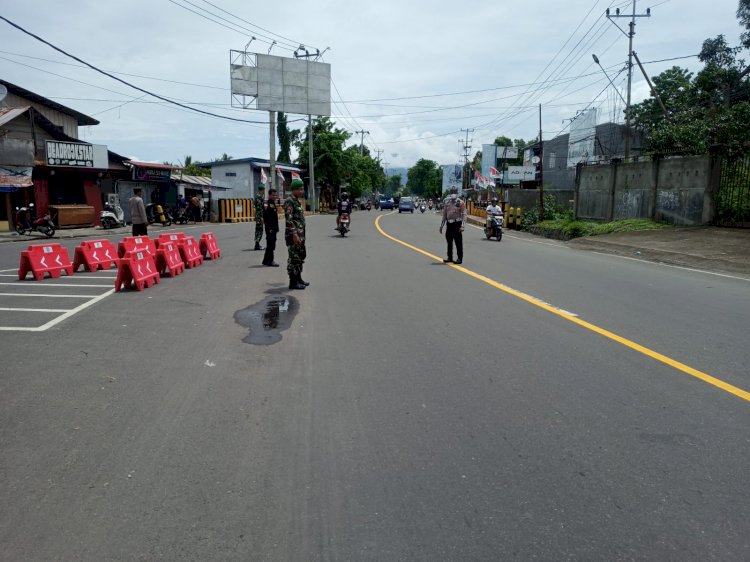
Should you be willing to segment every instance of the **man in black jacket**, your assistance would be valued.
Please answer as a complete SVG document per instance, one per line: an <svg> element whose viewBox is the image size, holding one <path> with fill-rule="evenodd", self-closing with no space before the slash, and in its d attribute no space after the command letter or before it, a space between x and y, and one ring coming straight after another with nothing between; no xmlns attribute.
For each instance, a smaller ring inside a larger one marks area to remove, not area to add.
<svg viewBox="0 0 750 562"><path fill-rule="evenodd" d="M271 267L278 267L279 265L274 262L274 256L277 234L279 230L278 212L276 204L276 199L277 189L270 188L268 194L268 200L263 207L263 223L266 235L266 247L263 261L263 265Z"/></svg>

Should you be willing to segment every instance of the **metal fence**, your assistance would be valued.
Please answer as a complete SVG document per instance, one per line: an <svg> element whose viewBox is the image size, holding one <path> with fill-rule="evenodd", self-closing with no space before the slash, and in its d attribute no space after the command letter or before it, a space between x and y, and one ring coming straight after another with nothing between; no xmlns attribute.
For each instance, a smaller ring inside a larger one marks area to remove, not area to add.
<svg viewBox="0 0 750 562"><path fill-rule="evenodd" d="M716 224L723 226L730 226L750 228L750 157L734 158L730 159L725 157L722 166L720 183L716 198Z"/></svg>

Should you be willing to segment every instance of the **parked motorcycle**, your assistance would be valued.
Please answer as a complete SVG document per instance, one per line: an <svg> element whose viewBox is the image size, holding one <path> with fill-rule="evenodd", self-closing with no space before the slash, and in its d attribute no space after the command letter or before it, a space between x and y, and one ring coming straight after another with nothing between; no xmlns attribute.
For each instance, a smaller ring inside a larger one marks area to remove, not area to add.
<svg viewBox="0 0 750 562"><path fill-rule="evenodd" d="M488 222L485 226L484 232L487 239L489 240L495 237L499 242L502 238L502 228L504 221L503 215L501 214L499 215L491 215Z"/></svg>
<svg viewBox="0 0 750 562"><path fill-rule="evenodd" d="M34 204L30 203L28 207L15 207L15 229L19 235L30 234L35 231L43 234L48 237L54 236L55 232L55 226L52 220L49 211L40 217L33 216Z"/></svg>
<svg viewBox="0 0 750 562"><path fill-rule="evenodd" d="M186 225L190 219L187 208L174 207L172 211L173 221L175 224Z"/></svg>
<svg viewBox="0 0 750 562"><path fill-rule="evenodd" d="M167 227L172 224L172 216L169 210L165 211L161 205L152 203L149 203L145 208L149 225L159 221L163 226Z"/></svg>
<svg viewBox="0 0 750 562"><path fill-rule="evenodd" d="M342 237L346 236L350 229L350 216L346 213L342 213L340 217L339 224L337 228Z"/></svg>
<svg viewBox="0 0 750 562"><path fill-rule="evenodd" d="M125 226L124 212L120 205L112 205L107 202L104 206L104 210L100 212L100 221L103 228L107 229Z"/></svg>

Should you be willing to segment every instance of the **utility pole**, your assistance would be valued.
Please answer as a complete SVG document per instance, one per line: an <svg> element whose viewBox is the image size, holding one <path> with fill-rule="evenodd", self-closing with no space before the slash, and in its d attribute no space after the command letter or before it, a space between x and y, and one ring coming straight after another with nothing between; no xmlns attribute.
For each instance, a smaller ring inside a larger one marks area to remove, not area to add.
<svg viewBox="0 0 750 562"><path fill-rule="evenodd" d="M364 151L363 139L365 134L370 135L369 131L362 130L360 131L355 131L355 134L359 134L361 135L360 154L363 155Z"/></svg>
<svg viewBox="0 0 750 562"><path fill-rule="evenodd" d="M647 9L645 14L636 14L636 8L637 0L633 0L633 9L631 15L621 14L618 7L614 15L610 14L609 7L606 11L607 18L621 30L629 38L628 59L628 69L627 90L625 136L624 159L630 158L630 153L632 138L630 122L631 88L632 83L633 57L633 39L635 32L636 18L641 17L651 17L650 8ZM630 18L629 27L629 32L626 32L612 20L617 18Z"/></svg>
<svg viewBox="0 0 750 562"><path fill-rule="evenodd" d="M376 151L377 153L377 157L376 159L379 164L380 162L380 155L385 151L381 149L377 149Z"/></svg>
<svg viewBox="0 0 750 562"><path fill-rule="evenodd" d="M270 136L269 137L270 152L269 165L269 189L274 188L275 190L276 182L275 144L276 115L275 111L269 111Z"/></svg>
<svg viewBox="0 0 750 562"><path fill-rule="evenodd" d="M474 129L461 129L462 132L466 131L466 141L460 140L458 141L462 143L462 149L464 153L464 177L463 181L462 190L466 190L470 188L471 182L469 161L469 157L471 146L469 138L469 134L473 133Z"/></svg>
<svg viewBox="0 0 750 562"><path fill-rule="evenodd" d="M316 199L314 175L313 132L311 115L308 115L308 132L309 154L309 161L308 165L309 169L309 190L312 198L311 205L311 212L316 212Z"/></svg>
<svg viewBox="0 0 750 562"><path fill-rule="evenodd" d="M540 165L540 222L544 220L544 209L543 180L544 158L543 150L542 129L542 106L543 105L539 104L539 141L540 151L539 150Z"/></svg>

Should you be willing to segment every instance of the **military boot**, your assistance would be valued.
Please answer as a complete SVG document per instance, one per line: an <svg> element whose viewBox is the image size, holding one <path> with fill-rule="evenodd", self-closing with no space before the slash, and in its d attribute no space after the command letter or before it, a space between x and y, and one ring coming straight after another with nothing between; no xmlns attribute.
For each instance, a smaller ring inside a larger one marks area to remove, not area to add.
<svg viewBox="0 0 750 562"><path fill-rule="evenodd" d="M260 245L260 242L256 241L255 243L254 250L259 251L257 250L261 250L265 249Z"/></svg>
<svg viewBox="0 0 750 562"><path fill-rule="evenodd" d="M300 283L299 280L299 276L297 275L290 275L290 279L289 288L291 290L303 290L307 287L306 286Z"/></svg>

